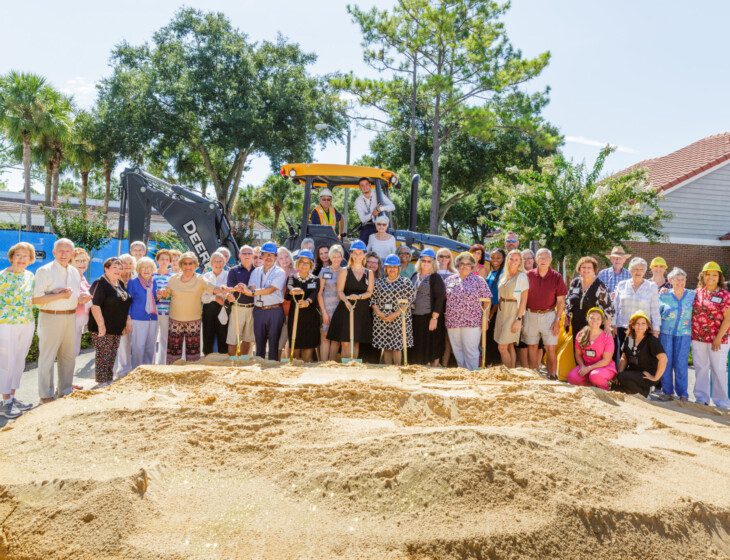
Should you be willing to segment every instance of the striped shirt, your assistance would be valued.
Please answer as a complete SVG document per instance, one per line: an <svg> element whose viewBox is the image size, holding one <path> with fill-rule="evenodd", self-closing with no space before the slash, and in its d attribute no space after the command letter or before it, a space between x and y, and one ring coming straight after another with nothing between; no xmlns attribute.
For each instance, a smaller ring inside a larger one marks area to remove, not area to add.
<svg viewBox="0 0 730 560"><path fill-rule="evenodd" d="M616 286L614 303L615 313L613 320L613 325L616 326L626 328L630 318L634 313L640 310L644 311L651 319L651 330L659 332L661 324L661 317L659 307L659 298L657 286L652 282L648 280L644 280L638 289L634 290L632 283L632 278L621 282Z"/></svg>

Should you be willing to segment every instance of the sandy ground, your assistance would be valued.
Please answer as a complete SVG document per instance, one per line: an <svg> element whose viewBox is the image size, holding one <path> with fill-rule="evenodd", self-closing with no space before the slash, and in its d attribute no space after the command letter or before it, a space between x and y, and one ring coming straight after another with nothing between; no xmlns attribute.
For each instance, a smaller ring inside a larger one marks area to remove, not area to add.
<svg viewBox="0 0 730 560"><path fill-rule="evenodd" d="M239 367L229 363L144 367L107 389L82 391L34 410L0 429L0 559L157 559L453 559L584 558L619 559L730 558L730 416L695 404L648 402L642 399L547 381L531 372L498 368L477 372L330 364L307 367L255 361Z"/></svg>

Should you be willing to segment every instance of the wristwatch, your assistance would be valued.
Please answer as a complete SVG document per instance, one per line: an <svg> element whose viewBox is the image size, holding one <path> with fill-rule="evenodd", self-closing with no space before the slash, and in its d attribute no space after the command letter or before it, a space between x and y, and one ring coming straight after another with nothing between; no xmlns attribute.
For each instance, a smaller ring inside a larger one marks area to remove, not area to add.
<svg viewBox="0 0 730 560"><path fill-rule="evenodd" d="M515 320L520 321L524 320L523 319L523 317L521 316L518 317L517 316Z"/></svg>

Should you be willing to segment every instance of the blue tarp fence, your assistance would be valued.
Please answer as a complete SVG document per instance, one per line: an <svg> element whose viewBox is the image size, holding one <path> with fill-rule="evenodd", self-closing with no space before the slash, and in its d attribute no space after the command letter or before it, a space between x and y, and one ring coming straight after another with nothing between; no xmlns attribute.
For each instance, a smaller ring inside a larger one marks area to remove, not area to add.
<svg viewBox="0 0 730 560"><path fill-rule="evenodd" d="M29 242L34 246L36 253L36 262L27 269L34 273L40 266L50 263L53 259L52 251L57 235L50 233L41 233L12 230L0 230L0 270L4 269L10 265L7 255L8 250L15 244L21 241ZM109 239L102 248L91 253L91 262L86 274L87 280L92 281L99 277L103 274L103 263L107 258L118 255L119 239ZM129 244L127 239L122 240L121 253L127 253ZM156 245L150 241L150 250L153 255L156 250Z"/></svg>

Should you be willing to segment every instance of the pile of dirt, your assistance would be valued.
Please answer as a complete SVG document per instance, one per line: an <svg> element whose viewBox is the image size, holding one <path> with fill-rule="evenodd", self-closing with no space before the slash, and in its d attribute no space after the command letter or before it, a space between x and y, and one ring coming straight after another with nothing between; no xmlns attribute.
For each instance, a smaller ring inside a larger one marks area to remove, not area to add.
<svg viewBox="0 0 730 560"><path fill-rule="evenodd" d="M524 558L730 558L730 417L705 407L680 403L650 404L641 399L548 381L528 371L497 368L479 371L378 367L357 364L281 365L262 360L233 363L218 355L203 363L139 368L132 375L104 390L79 392L23 416L0 433L6 452L0 459L0 559L242 558L513 559Z"/></svg>

